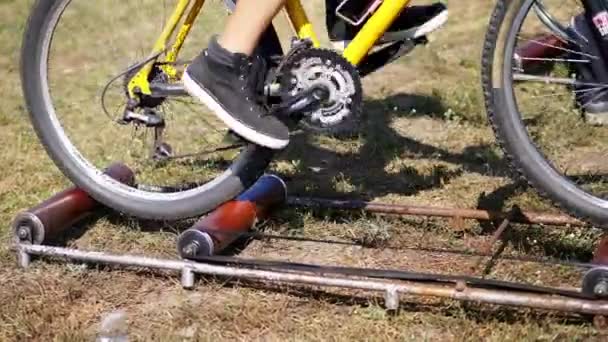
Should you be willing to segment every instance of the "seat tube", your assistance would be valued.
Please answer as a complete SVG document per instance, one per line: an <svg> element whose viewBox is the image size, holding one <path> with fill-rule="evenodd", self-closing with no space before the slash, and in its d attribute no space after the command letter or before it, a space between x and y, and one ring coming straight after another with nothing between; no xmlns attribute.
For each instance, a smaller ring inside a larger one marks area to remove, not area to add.
<svg viewBox="0 0 608 342"><path fill-rule="evenodd" d="M387 31L394 21L401 13L411 0L385 0L376 11L363 26L356 36L344 51L344 56L348 61L354 65L358 65L368 53L376 43L381 36Z"/></svg>
<svg viewBox="0 0 608 342"><path fill-rule="evenodd" d="M205 0L194 0L193 4L190 8L185 20L183 24L175 36L175 40L173 44L169 50L165 59L165 62L170 62L161 67L170 77L174 78L178 78L178 73L175 67L169 63L176 61L180 51L189 33L205 2Z"/></svg>
<svg viewBox="0 0 608 342"><path fill-rule="evenodd" d="M186 12L191 0L179 0L172 14L166 23L160 36L157 40L150 54L152 56L167 49L167 45L170 38L173 34L177 26ZM152 69L153 65L153 61L150 61L138 71L136 75L129 81L128 90L130 97L135 98L136 94L135 88L144 94L151 94L150 83L149 85L148 76Z"/></svg>
<svg viewBox="0 0 608 342"><path fill-rule="evenodd" d="M318 38L314 31L313 26L306 14L300 0L287 0L285 7L287 14L292 25L297 35L301 39L310 39L315 47L320 47L320 43Z"/></svg>

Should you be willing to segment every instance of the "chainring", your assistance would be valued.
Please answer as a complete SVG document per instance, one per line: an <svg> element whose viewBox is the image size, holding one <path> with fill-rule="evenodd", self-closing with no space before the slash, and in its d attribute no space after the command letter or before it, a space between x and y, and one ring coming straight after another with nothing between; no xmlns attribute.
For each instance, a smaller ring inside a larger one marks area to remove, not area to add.
<svg viewBox="0 0 608 342"><path fill-rule="evenodd" d="M286 61L281 69L281 95L284 100L315 86L321 85L329 90L329 99L322 106L310 113L306 113L300 122L303 127L314 132L335 134L354 133L357 128L362 110L362 88L360 75L355 67L343 57L332 50L313 48L308 48L296 53Z"/></svg>

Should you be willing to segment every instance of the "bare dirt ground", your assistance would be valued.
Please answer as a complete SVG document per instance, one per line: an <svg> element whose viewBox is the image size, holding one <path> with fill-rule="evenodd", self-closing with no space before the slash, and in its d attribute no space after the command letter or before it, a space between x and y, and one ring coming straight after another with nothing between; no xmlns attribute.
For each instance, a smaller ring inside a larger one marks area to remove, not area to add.
<svg viewBox="0 0 608 342"><path fill-rule="evenodd" d="M17 268L14 256L8 249L9 227L13 215L69 185L45 153L30 126L20 93L18 58L21 35L31 1L13 0L0 2L0 69L4 71L0 88L3 98L0 110L0 255L0 341L76 341L93 339L104 314L123 309L129 317L129 336L134 340L267 340L460 340L523 340L546 341L607 339L583 317L407 297L398 316L388 316L382 308L382 300L363 293L242 283L231 280L202 280L195 291L184 291L175 275L144 271L132 272L39 262L26 271ZM473 7L461 2L450 3L451 18L447 27L432 36L431 43L364 80L366 123L359 138L343 141L323 137L301 136L272 164L272 170L285 178L293 195L319 195L338 198L353 197L396 203L506 209L515 202L525 209L559 211L512 177L486 121L479 84L479 63L482 40L493 2L478 0ZM468 221L456 228L441 219L399 218L286 208L265 225L273 233L357 241L367 238L387 240L391 246L473 249L489 239L490 226ZM441 254L307 243L255 241L244 250L244 256L319 263L372 267L395 267L419 271L466 273L475 260ZM160 229L112 215L84 223L81 236L67 241L72 247L168 257L176 257L174 242L181 226L165 225ZM507 253L589 259L598 232L594 229L515 227ZM566 268L500 262L487 277L566 287L578 286L581 272ZM322 24L320 1L306 3L318 24Z"/></svg>

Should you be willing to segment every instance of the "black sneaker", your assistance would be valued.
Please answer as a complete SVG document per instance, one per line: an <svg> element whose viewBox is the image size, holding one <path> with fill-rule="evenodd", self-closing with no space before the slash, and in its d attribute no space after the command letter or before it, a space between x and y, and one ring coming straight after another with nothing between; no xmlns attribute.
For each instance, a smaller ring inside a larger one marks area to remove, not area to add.
<svg viewBox="0 0 608 342"><path fill-rule="evenodd" d="M448 18L448 9L443 3L436 3L431 5L409 6L404 11L395 21L386 33L380 39L377 44L377 48L381 48L399 41L424 37L443 26ZM335 8L328 3L327 14L326 20L329 33L329 37L335 49L342 50L351 42L359 31L360 27L355 27L340 19L335 13Z"/></svg>
<svg viewBox="0 0 608 342"><path fill-rule="evenodd" d="M183 81L185 89L190 95L197 98L211 110L235 133L245 139L259 145L273 149L281 149L287 146L289 142L289 129L275 117L268 115L267 111L256 102L254 59L243 54L229 52L218 44L214 37L207 49L194 59L184 72Z"/></svg>

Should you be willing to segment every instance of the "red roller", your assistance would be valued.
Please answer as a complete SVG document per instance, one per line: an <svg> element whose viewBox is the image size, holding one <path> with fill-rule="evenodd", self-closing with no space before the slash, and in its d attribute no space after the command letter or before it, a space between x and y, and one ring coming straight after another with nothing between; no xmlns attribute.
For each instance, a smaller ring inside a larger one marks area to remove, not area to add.
<svg viewBox="0 0 608 342"><path fill-rule="evenodd" d="M192 259L214 255L219 253L239 238L240 234L249 231L255 224L257 220L266 218L272 208L285 202L286 198L286 185L278 176L268 175L262 177L250 188L235 199L222 205L212 212L195 223L192 227L181 234L178 239L178 251L183 258Z"/></svg>
<svg viewBox="0 0 608 342"><path fill-rule="evenodd" d="M596 248L594 252L593 260L592 262L596 264L607 265L608 267L608 235L604 235L600 240L596 246Z"/></svg>
<svg viewBox="0 0 608 342"><path fill-rule="evenodd" d="M21 213L17 215L13 222L12 226L16 241L24 243L27 242L35 244L40 244L47 243L61 234L73 224L91 214L100 207L100 204L92 198L83 190L77 187L73 187L53 196L35 207ZM122 183L132 185L134 184L134 173L125 165L120 163L116 163L107 168L104 173Z"/></svg>

